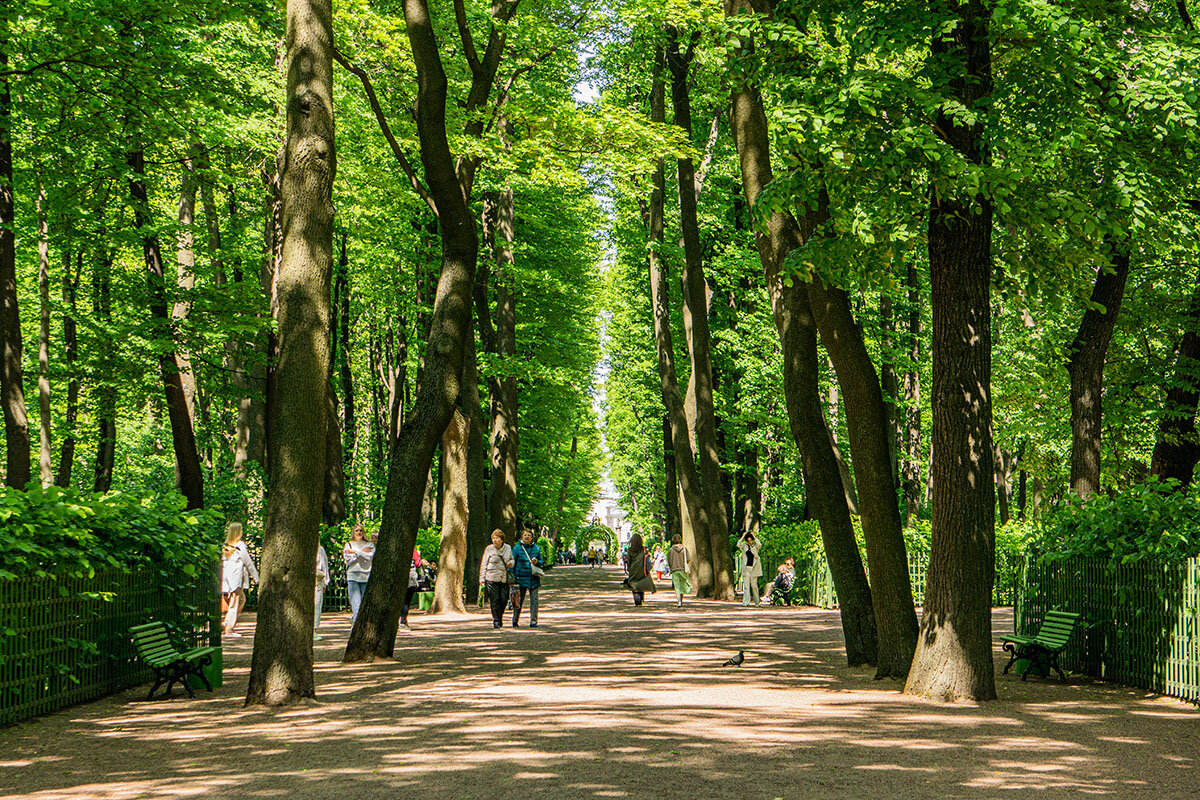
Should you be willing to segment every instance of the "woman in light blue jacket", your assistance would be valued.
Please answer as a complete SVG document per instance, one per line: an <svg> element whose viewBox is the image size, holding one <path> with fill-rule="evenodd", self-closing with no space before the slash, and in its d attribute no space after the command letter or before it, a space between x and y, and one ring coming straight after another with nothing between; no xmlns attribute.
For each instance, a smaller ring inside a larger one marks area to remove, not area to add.
<svg viewBox="0 0 1200 800"><path fill-rule="evenodd" d="M533 531L525 531L520 540L512 549L516 582L512 598L513 607L512 626L519 627L519 619L522 605L527 594L530 598L530 628L538 627L538 597L540 585L540 576L534 573L533 567L540 564L541 555L539 546L533 542Z"/></svg>

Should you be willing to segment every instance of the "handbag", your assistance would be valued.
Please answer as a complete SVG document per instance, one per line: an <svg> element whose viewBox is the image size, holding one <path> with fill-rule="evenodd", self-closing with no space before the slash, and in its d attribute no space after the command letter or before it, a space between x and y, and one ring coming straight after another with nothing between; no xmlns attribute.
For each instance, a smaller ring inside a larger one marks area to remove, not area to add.
<svg viewBox="0 0 1200 800"><path fill-rule="evenodd" d="M539 577L543 577L547 574L542 568L537 565L532 563L532 559L529 556L529 551L522 542L522 549L529 561L532 575Z"/></svg>

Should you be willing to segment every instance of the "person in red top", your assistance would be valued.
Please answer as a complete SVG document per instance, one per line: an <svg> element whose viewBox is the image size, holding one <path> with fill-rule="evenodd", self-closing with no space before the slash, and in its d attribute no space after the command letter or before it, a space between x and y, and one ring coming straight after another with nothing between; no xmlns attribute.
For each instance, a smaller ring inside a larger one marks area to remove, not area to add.
<svg viewBox="0 0 1200 800"><path fill-rule="evenodd" d="M411 604L418 590L419 574L419 568L425 565L422 560L419 548L415 548L413 552L409 575L409 579L401 611L400 629L412 630L407 621Z"/></svg>

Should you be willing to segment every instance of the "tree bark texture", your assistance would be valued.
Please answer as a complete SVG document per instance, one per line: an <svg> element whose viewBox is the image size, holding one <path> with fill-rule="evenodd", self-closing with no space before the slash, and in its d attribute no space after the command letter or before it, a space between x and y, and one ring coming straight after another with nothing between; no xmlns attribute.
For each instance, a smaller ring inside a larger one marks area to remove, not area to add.
<svg viewBox="0 0 1200 800"><path fill-rule="evenodd" d="M39 315L40 319L38 343L38 383L40 443L39 452L39 475L43 487L53 485L52 450L51 390L49 376L50 320L50 260L45 188L39 187L37 202Z"/></svg>
<svg viewBox="0 0 1200 800"><path fill-rule="evenodd" d="M682 534L682 525L679 487L675 453L674 452L671 431L671 422L665 414L662 418L662 426L664 461L664 538L670 542L675 534Z"/></svg>
<svg viewBox="0 0 1200 800"><path fill-rule="evenodd" d="M191 296L195 288L195 241L194 231L196 198L199 186L193 157L183 159L180 198L177 216L178 225L177 242L177 296L171 311L172 330L178 331L189 315L193 304ZM195 430L195 400L197 385L189 353L183 345L176 341L176 357L189 420Z"/></svg>
<svg viewBox="0 0 1200 800"><path fill-rule="evenodd" d="M270 487L265 516L257 625L246 704L283 705L315 694L312 670L312 632L316 556L324 490L329 406L330 293L333 257L333 217L332 190L336 167L332 86L332 7L329 0L289 0L287 8L287 132L280 178L281 249L275 277L277 320L276 360L271 371L268 410Z"/></svg>
<svg viewBox="0 0 1200 800"><path fill-rule="evenodd" d="M152 230L144 171L144 152L136 148L128 152L127 163L130 169L129 189L135 216L135 226L142 235L143 253L150 294L150 313L157 322L157 332L163 341L159 345L159 371L167 406L177 470L177 486L187 501L187 508L192 509L203 507L203 476L177 350L170 312L168 308L161 248L158 236Z"/></svg>
<svg viewBox="0 0 1200 800"><path fill-rule="evenodd" d="M854 318L848 295L839 288L826 286L818 279L808 284L809 298L823 343L832 360L844 398L864 538L870 570L871 591L878 634L877 678L906 678L915 647L918 628L892 468L892 440L887 406L860 327Z"/></svg>
<svg viewBox="0 0 1200 800"><path fill-rule="evenodd" d="M460 409L456 409L442 437L443 467L441 476L444 498L438 572L432 609L433 613L465 612L462 596L464 570L467 552L467 531L469 524L469 487L468 458L470 422Z"/></svg>
<svg viewBox="0 0 1200 800"><path fill-rule="evenodd" d="M995 504L990 384L991 374L991 308L990 304L992 207L987 195L962 198L942 193L935 182L931 195L929 242L932 308L933 518L931 552L921 632L904 692L940 700L995 699L991 614L995 540L994 524ZM983 108L992 92L988 10L981 0L934 4L956 20L953 28L933 39L932 50L936 60L959 68L948 81L953 99L981 113L971 125L940 112L936 121L939 134L963 159L977 164L987 162Z"/></svg>
<svg viewBox="0 0 1200 800"><path fill-rule="evenodd" d="M784 283L782 269L786 256L813 229L815 220L802 220L803 227L788 215L772 212L764 228L755 231L755 240L764 270L784 359L784 389L790 427L802 459L808 506L819 521L826 554L838 596L848 664L874 663L877 656L877 636L871 592L856 542L820 402L818 379L817 334L805 287L800 282ZM764 187L773 180L767 121L760 93L743 75L733 75L731 122L740 163L743 186L748 203L753 207ZM724 8L727 18L749 13L770 14L773 6L762 0L756 5L749 0L728 0ZM743 47L754 47L747 40Z"/></svg>
<svg viewBox="0 0 1200 800"><path fill-rule="evenodd" d="M1067 368L1070 379L1070 397L1072 437L1070 469L1070 486L1075 495L1085 497L1100 490L1103 375L1106 355L1122 302L1130 266L1130 255L1127 247L1121 246L1112 252L1111 269L1103 268L1098 272L1090 298L1091 305L1085 313L1071 347Z"/></svg>
<svg viewBox="0 0 1200 800"><path fill-rule="evenodd" d="M351 462L350 474L354 474L354 462L357 445L356 405L353 376L351 366L352 353L351 348L351 309L350 298L351 288L347 248L347 234L343 232L341 240L341 248L335 295L339 298L337 307L340 354L334 354L338 359L342 397L342 432L345 442L345 451Z"/></svg>
<svg viewBox="0 0 1200 800"><path fill-rule="evenodd" d="M904 374L903 384L904 400L904 414L903 443L904 455L902 477L904 500L904 521L906 525L918 515L923 488L921 478L921 398L919 365L921 357L920 337L921 333L921 300L918 274L915 266L910 259L907 269L909 365Z"/></svg>
<svg viewBox="0 0 1200 800"><path fill-rule="evenodd" d="M1175 479L1185 486L1192 484L1196 463L1200 458L1200 438L1197 434L1196 423L1197 404L1200 399L1200 285L1192 297L1185 319L1186 329L1177 350L1174 377L1167 390L1162 417L1159 423L1151 461L1151 474L1161 479Z"/></svg>
<svg viewBox="0 0 1200 800"><path fill-rule="evenodd" d="M31 446L23 382L23 350L18 301L14 226L15 222L15 201L12 142L12 102L10 85L6 77L0 80L0 359L0 404L3 408L5 427L6 457L5 484L23 490L31 478ZM6 71L8 66L8 41L0 41L0 71Z"/></svg>
<svg viewBox="0 0 1200 800"><path fill-rule="evenodd" d="M391 657L420 517L423 491L434 451L454 411L460 393L465 349L471 333L471 307L479 244L474 220L468 206L478 162L470 158L460 159L456 167L449 148L445 118L448 85L426 0L403 0L406 28L416 68L418 88L415 115L425 180L437 210L442 242L442 265L414 407L402 425L391 455L383 512L376 555L360 613L350 635L344 660L351 663ZM475 114L487 101L506 42L502 29L517 9L514 3L493 5L493 24L483 60L471 57L475 50L468 33L461 32L473 75L467 103L467 135L478 136L484 124Z"/></svg>
<svg viewBox="0 0 1200 800"><path fill-rule="evenodd" d="M97 434L97 450L94 465L93 492L106 493L111 487L115 465L117 388L114 381L110 361L101 358L95 378L97 383L96 402ZM112 316L111 301L111 275L114 257L105 244L98 246L97 259L93 272L93 314L101 323L101 332L98 337L100 349L104 352L111 352L115 345L107 328Z"/></svg>
<svg viewBox="0 0 1200 800"><path fill-rule="evenodd" d="M708 306L708 288L704 273L698 220L695 170L691 156L677 159L677 179L681 228L684 246L685 262L682 278L682 316L691 365L690 378L694 388L695 406L694 445L700 480L700 492L707 509L713 576L711 596L719 600L735 600L732 553L729 544L729 499L723 489L714 405L714 390ZM695 41L681 54L677 37L671 34L665 60L671 75L674 122L691 141L692 126L688 76Z"/></svg>
<svg viewBox="0 0 1200 800"><path fill-rule="evenodd" d="M659 158L652 179L648 218L648 261L658 369L664 404L670 422L672 443L682 496L681 511L690 522L691 537L687 536L689 525L683 526L686 542L693 554L692 573L694 588L698 597L712 597L715 584L711 529L712 523L721 524L723 517L719 509L711 507L704 492L695 454L689 437L687 415L678 382L671 328L669 294L665 264L659 255L664 240L665 184L665 166ZM662 78L663 53L660 47L655 53L654 74L651 101L652 121L662 124L665 119L665 91Z"/></svg>
<svg viewBox="0 0 1200 800"><path fill-rule="evenodd" d="M471 592L478 586L479 568L483 553L490 542L487 514L485 480L487 468L487 448L484 439L484 423L478 384L478 372L475 339L469 335L465 344L462 387L458 406L469 422L467 446L467 498L468 516L466 534L466 559L461 586Z"/></svg>
<svg viewBox="0 0 1200 800"><path fill-rule="evenodd" d="M78 418L80 382L76 365L78 350L76 303L79 274L82 270L82 252L76 253L77 272L72 276L72 250L64 246L62 267L63 337L64 358L68 383L64 435L56 477L56 484L64 488L71 485L76 445L76 426Z"/></svg>
<svg viewBox="0 0 1200 800"><path fill-rule="evenodd" d="M518 390L516 377L510 373L516 350L516 316L513 286L514 208L513 190L509 188L496 193L493 203L495 222L493 241L495 267L495 328L493 352L498 357L499 373L489 379L491 430L489 444L490 478L488 485L489 524L493 528L502 530L508 542L516 541L517 517L518 416Z"/></svg>

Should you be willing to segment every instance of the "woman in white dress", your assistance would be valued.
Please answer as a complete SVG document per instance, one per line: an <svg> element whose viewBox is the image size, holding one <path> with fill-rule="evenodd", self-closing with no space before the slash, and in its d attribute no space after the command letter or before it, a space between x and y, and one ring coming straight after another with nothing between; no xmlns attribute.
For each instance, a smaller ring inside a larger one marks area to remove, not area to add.
<svg viewBox="0 0 1200 800"><path fill-rule="evenodd" d="M252 580L258 583L259 575L243 539L243 525L235 521L227 526L225 544L222 550L223 559L222 594L229 606L224 622L224 636L239 639L242 635L233 631L245 602L245 590L249 588Z"/></svg>

